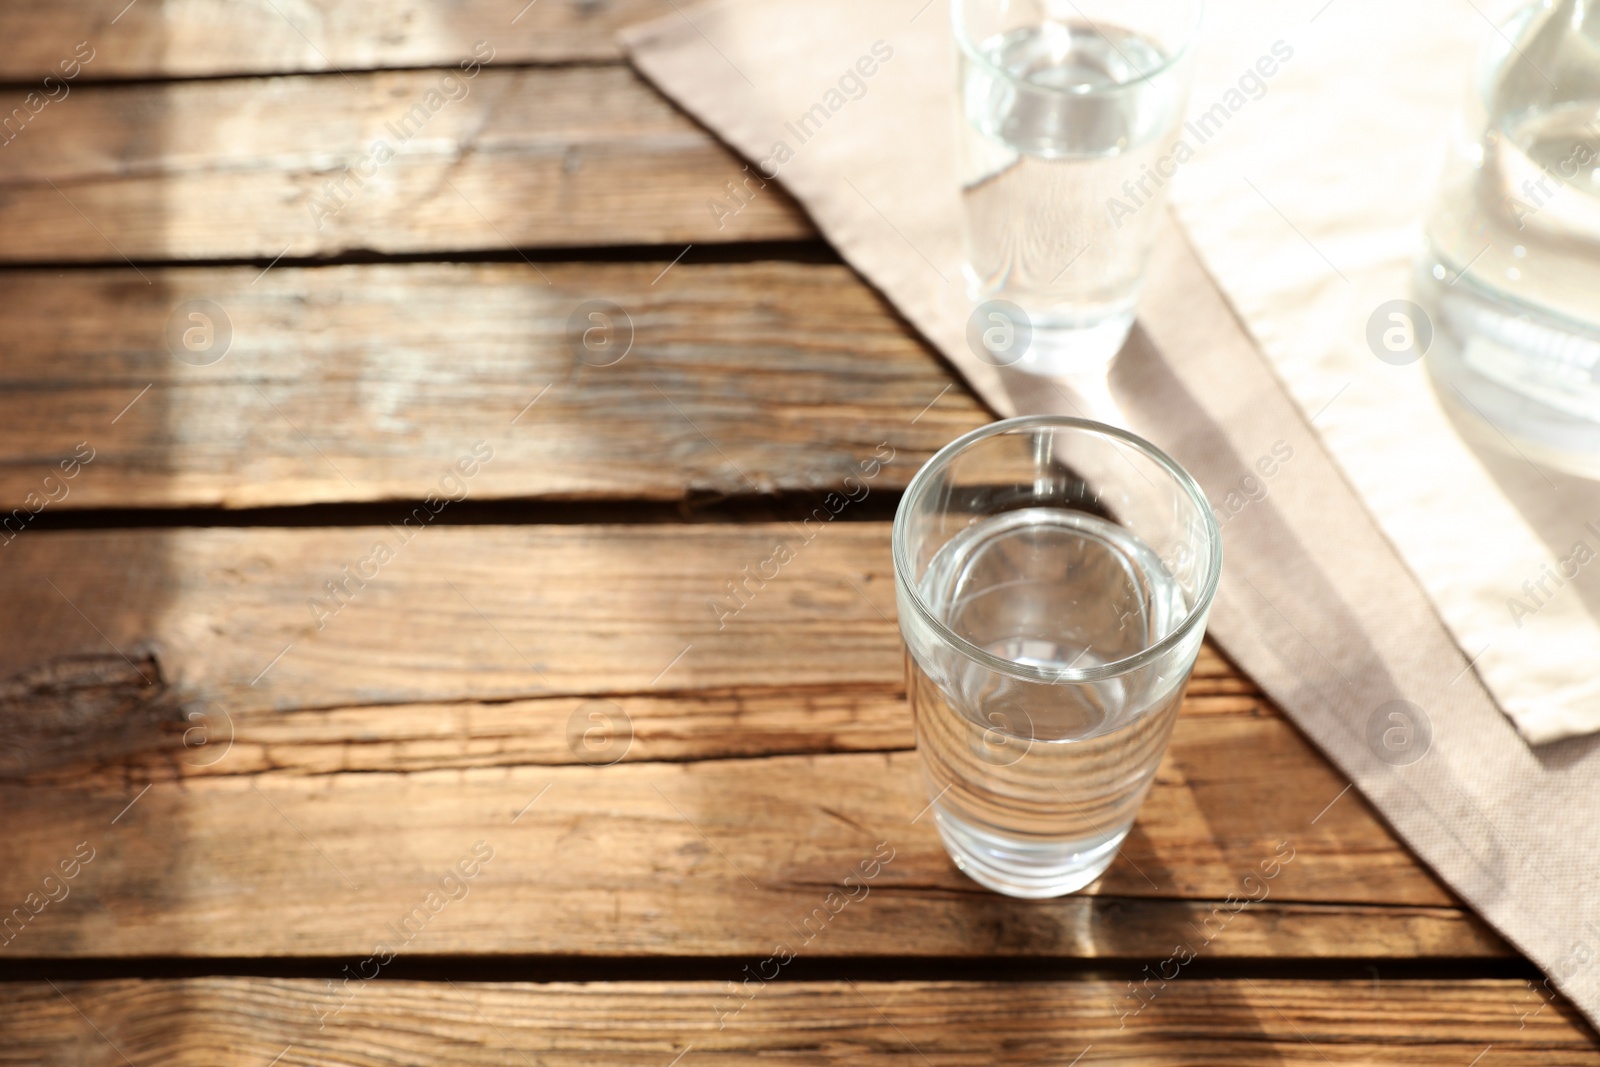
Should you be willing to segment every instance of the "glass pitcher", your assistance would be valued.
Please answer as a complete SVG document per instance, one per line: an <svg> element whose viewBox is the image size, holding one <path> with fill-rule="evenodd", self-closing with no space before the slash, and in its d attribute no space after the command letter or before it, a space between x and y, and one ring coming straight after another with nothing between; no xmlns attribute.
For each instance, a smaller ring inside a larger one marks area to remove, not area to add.
<svg viewBox="0 0 1600 1067"><path fill-rule="evenodd" d="M1455 139L1436 211L1428 225L1429 249L1417 266L1415 289L1433 324L1434 339L1425 356L1436 391L1466 433L1501 449L1507 444L1533 460L1570 472L1600 479L1600 11L1595 0L1545 0L1520 9L1492 38L1478 69L1471 108Z"/></svg>

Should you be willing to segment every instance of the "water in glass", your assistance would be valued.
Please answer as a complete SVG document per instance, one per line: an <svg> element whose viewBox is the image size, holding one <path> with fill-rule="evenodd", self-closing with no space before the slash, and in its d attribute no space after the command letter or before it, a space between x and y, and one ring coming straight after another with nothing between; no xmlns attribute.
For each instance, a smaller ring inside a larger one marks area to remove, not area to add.
<svg viewBox="0 0 1600 1067"><path fill-rule="evenodd" d="M1031 322L1037 361L1050 371L1080 371L1115 354L1132 321L1139 283L1160 219L1159 193L1129 214L1108 210L1111 198L1130 204L1124 182L1137 182L1173 144L1183 104L1183 83L1175 76L1145 77L1169 59L1155 44L1117 26L1047 23L1014 30L975 45L983 63L960 51L964 121L961 125L962 194L967 232L967 277L974 300L1004 299L1021 306Z"/></svg>
<svg viewBox="0 0 1600 1067"><path fill-rule="evenodd" d="M947 646L933 646L927 663L908 655L909 689L920 751L939 828L961 865L977 880L1017 895L1060 893L1081 870L1084 884L1098 874L1129 830L1161 757L1180 702L1189 663L1171 662L1172 677L1135 673L1078 685L1031 683L983 669ZM1092 667L1133 656L1173 631L1190 611L1189 597L1154 551L1124 527L1086 512L1048 506L1004 512L978 521L944 545L927 570L921 591L926 602L948 629L992 654L1014 662L1047 669Z"/></svg>

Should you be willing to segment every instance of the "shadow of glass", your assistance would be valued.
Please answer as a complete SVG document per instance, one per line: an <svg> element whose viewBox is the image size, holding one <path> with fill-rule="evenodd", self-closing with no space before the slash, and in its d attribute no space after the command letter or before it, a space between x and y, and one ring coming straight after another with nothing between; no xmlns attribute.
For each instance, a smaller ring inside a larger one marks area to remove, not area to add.
<svg viewBox="0 0 1600 1067"><path fill-rule="evenodd" d="M1271 492L1223 525L1224 587L1212 617L1245 610L1282 623L1257 627L1261 639L1278 662L1295 665L1284 701L1303 710L1299 725L1314 736L1320 729L1349 737L1371 781L1396 794L1394 801L1424 810L1481 873L1483 882L1504 894L1511 863L1487 814L1473 810L1465 821L1445 813L1463 793L1442 761L1424 759L1407 767L1405 775L1373 745L1366 713L1354 722L1341 710L1353 704L1373 712L1406 696L1345 598L1286 523ZM1153 441L1190 471L1214 506L1253 472L1253 459L1239 454L1173 370L1142 327L1137 323L1111 371L1109 390L1131 429ZM1060 395L1038 379L1025 376L1007 381L1019 412L1062 410ZM1303 423L1293 425L1291 446L1310 451L1319 447ZM1309 819L1329 798L1309 795L1284 799L1305 808ZM1253 545L1277 545L1271 560L1249 550ZM1440 734L1449 731L1449 719L1439 714L1434 729ZM1316 605L1317 618L1306 618L1304 605ZM1306 630L1323 636L1313 645Z"/></svg>
<svg viewBox="0 0 1600 1067"><path fill-rule="evenodd" d="M1439 400L1458 435L1546 549L1557 561L1572 555L1580 542L1600 558L1600 535L1587 527L1591 523L1600 528L1600 482L1550 468L1486 439L1497 431L1478 423L1445 398ZM1600 734L1569 738L1530 749L1543 765L1554 770L1578 766L1600 747ZM1573 598L1591 618L1600 624L1600 567L1583 566L1570 578L1564 576L1556 594ZM1524 595L1522 590L1511 590L1514 595Z"/></svg>
<svg viewBox="0 0 1600 1067"><path fill-rule="evenodd" d="M1600 482L1544 466L1514 451L1509 442L1497 445L1488 438L1504 441L1493 428L1479 424L1442 396L1439 401L1463 442L1552 555L1560 559L1572 552L1576 541L1583 540L1600 557L1600 536L1585 527L1590 522L1600 529ZM1600 568L1582 568L1562 586L1578 597L1589 615L1600 622Z"/></svg>

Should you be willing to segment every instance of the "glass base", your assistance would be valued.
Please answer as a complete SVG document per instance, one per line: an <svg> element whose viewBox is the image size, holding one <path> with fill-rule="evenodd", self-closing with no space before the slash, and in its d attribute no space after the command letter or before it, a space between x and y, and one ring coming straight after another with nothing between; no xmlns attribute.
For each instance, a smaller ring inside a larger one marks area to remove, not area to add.
<svg viewBox="0 0 1600 1067"><path fill-rule="evenodd" d="M1035 841L1001 836L987 830L981 830L950 815L935 802L933 812L941 838L951 858L966 875L987 888L1009 896L1028 899L1044 899L1070 894L1092 883L1109 867L1132 824L1111 835L1073 842L1041 844Z"/></svg>
<svg viewBox="0 0 1600 1067"><path fill-rule="evenodd" d="M1591 324L1571 321L1458 274L1454 285L1439 281L1450 269L1430 257L1419 263L1414 289L1431 321L1435 334L1423 360L1436 393L1464 436L1484 447L1579 477L1600 480L1600 335Z"/></svg>
<svg viewBox="0 0 1600 1067"><path fill-rule="evenodd" d="M1016 369L1030 374L1053 377L1075 377L1105 372L1125 342L1135 318L1133 310L1090 321L1066 322L1038 319L1033 323L1031 342L1027 350L1013 365Z"/></svg>

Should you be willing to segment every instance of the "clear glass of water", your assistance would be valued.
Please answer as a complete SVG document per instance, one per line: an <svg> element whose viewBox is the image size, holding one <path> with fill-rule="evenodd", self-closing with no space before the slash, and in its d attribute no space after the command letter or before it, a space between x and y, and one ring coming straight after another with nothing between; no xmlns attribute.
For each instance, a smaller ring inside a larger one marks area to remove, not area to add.
<svg viewBox="0 0 1600 1067"><path fill-rule="evenodd" d="M1199 27L1201 0L952 0L962 115L958 135L969 293L983 319L975 333L991 351L977 353L993 363L1050 375L1085 375L1107 367L1128 334L1145 266L1158 228L1166 187L1183 161L1175 147L1191 76L1190 50Z"/></svg>
<svg viewBox="0 0 1600 1067"><path fill-rule="evenodd" d="M898 508L892 539L901 630L907 652L908 690L933 819L952 858L974 880L1003 894L1035 898L1063 895L1088 885L1108 867L1129 830L1164 752L1203 634L1221 568L1221 541L1214 515L1194 480L1168 456L1129 432L1086 420L1051 415L1004 420L969 433L941 450L916 474Z"/></svg>

